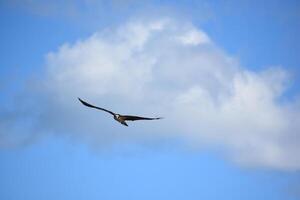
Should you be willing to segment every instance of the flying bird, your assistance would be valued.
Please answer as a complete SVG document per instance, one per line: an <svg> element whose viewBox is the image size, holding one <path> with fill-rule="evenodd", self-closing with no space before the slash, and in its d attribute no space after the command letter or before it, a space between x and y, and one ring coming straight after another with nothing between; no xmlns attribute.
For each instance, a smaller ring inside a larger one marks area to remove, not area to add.
<svg viewBox="0 0 300 200"><path fill-rule="evenodd" d="M88 103L79 98L77 99L84 105L88 107L89 107L104 111L113 115L114 119L125 126L127 126L129 125L125 122L128 121L145 120L157 120L162 119L161 117L155 118L144 117L128 115L123 115L115 113L106 109L95 106Z"/></svg>

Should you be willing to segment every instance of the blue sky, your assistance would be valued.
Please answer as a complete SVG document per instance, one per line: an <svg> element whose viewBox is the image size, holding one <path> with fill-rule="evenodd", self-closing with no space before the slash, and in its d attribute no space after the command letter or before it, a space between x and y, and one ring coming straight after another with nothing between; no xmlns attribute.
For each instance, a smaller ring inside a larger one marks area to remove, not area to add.
<svg viewBox="0 0 300 200"><path fill-rule="evenodd" d="M267 1L263 3L250 1L177 1L138 1L77 1L64 3L59 1L45 1L41 3L26 1L1 1L0 5L1 41L0 70L1 76L0 87L3 92L1 96L0 151L1 199L191 199L299 199L300 161L294 156L299 154L299 95L299 38L300 16L298 12L300 4L296 1ZM82 107L76 100L77 96L118 111L137 114L165 116L164 122L132 123L125 129L105 115ZM200 117L189 121L190 114Z"/></svg>

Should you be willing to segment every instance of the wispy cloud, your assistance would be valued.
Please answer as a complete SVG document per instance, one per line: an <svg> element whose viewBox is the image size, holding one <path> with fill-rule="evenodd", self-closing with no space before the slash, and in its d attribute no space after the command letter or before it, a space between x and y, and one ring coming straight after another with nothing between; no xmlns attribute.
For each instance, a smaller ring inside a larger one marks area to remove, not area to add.
<svg viewBox="0 0 300 200"><path fill-rule="evenodd" d="M295 156L300 150L300 139L298 135L300 128L300 108L298 99L282 99L289 80L288 72L279 67L270 67L264 71L256 72L250 71L239 65L237 59L228 55L202 30L190 23L168 18L157 18L153 20L142 18L138 20L132 20L121 26L96 33L89 37L72 44L63 44L58 51L49 53L45 65L46 69L43 80L37 81L35 88L32 92L36 100L35 107L36 111L35 116L31 116L34 130L67 135L101 147L126 141L135 142L164 138L182 138L188 145L199 146L211 146L225 151L233 160L245 165L269 167L283 169L300 169L300 158ZM151 123L135 123L127 129L116 123L105 114L86 109L75 100L79 96L93 103L121 113L151 115L161 115L165 117L163 121ZM15 125L11 119L9 124L2 128L1 133Z"/></svg>

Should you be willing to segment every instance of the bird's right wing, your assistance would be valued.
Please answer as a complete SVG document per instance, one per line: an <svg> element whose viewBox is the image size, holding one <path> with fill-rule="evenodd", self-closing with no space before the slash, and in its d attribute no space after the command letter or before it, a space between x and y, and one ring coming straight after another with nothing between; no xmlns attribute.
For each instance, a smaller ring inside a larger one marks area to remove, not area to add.
<svg viewBox="0 0 300 200"><path fill-rule="evenodd" d="M77 99L84 105L88 107L94 108L100 110L107 112L113 115L115 115L115 113L111 111L107 110L106 109L95 106L88 103L79 98Z"/></svg>
<svg viewBox="0 0 300 200"><path fill-rule="evenodd" d="M154 118L144 117L136 116L126 115L122 115L122 118L124 118L124 120L132 121L141 120L158 120L163 118L161 117Z"/></svg>

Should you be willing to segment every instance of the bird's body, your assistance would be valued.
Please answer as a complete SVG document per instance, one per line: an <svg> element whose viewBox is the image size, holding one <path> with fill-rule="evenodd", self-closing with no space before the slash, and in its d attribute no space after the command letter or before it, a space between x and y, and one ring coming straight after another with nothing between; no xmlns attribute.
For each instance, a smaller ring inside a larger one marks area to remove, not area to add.
<svg viewBox="0 0 300 200"><path fill-rule="evenodd" d="M124 115L118 114L108 110L90 104L84 101L79 98L78 98L81 103L86 106L89 107L104 111L113 115L113 118L120 123L125 126L127 126L129 125L125 122L127 121L144 120L155 120L162 119L161 117L155 118L142 117L129 115Z"/></svg>
<svg viewBox="0 0 300 200"><path fill-rule="evenodd" d="M117 114L115 116L114 114L114 119L120 123L126 126L128 126L128 125L125 121L124 117L120 116L122 115Z"/></svg>

